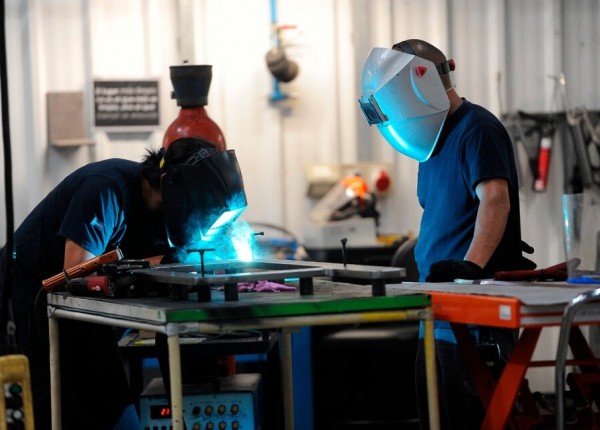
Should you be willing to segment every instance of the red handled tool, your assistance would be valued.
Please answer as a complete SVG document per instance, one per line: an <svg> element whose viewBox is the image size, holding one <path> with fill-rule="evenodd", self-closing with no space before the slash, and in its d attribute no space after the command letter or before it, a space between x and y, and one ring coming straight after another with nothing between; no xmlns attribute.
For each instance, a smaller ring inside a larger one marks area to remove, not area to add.
<svg viewBox="0 0 600 430"><path fill-rule="evenodd" d="M505 271L500 271L495 273L494 279L506 281L531 281L535 280L540 281L546 280L563 281L567 279L568 275L568 262L563 262L544 269L525 270Z"/></svg>
<svg viewBox="0 0 600 430"><path fill-rule="evenodd" d="M69 279L66 284L66 291L74 295L85 296L94 296L114 298L128 297L139 292L140 288L135 291L136 279L133 271L137 269L144 269L150 267L150 263L146 260L123 260L121 265L112 263L103 265L96 276L91 276Z"/></svg>
<svg viewBox="0 0 600 430"><path fill-rule="evenodd" d="M109 264L122 259L123 255L121 250L119 248L84 262L42 281L42 288L48 292L56 291L60 287L65 285L68 279L86 276L98 270L105 264Z"/></svg>

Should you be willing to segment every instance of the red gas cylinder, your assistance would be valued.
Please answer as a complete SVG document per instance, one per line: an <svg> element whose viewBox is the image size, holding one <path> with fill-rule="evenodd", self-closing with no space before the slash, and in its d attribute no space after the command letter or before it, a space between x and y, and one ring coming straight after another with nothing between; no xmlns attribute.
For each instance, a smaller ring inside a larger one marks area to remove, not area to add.
<svg viewBox="0 0 600 430"><path fill-rule="evenodd" d="M224 136L220 128L208 115L205 108L208 100L208 93L212 77L212 65L183 65L170 67L170 76L174 89L172 95L177 101L177 105L181 107L178 117L170 124L165 133L162 146L166 149L174 141L182 137L197 137L213 143L219 152L226 150L226 144Z"/></svg>

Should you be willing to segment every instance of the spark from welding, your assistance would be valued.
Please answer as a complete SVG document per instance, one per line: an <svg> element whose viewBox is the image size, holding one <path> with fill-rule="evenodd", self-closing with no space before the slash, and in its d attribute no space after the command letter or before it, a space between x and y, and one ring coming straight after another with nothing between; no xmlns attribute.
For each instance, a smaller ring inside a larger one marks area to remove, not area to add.
<svg viewBox="0 0 600 430"><path fill-rule="evenodd" d="M253 254L252 249L249 243L245 240L241 238L232 238L232 243L236 251L237 255L237 259L244 261L253 261Z"/></svg>
<svg viewBox="0 0 600 430"><path fill-rule="evenodd" d="M239 220L234 225L231 231L231 242L236 254L236 258L243 261L252 261L254 258L254 248L256 243L255 234L249 224L243 221Z"/></svg>
<svg viewBox="0 0 600 430"><path fill-rule="evenodd" d="M199 248L211 248L211 252L207 252L204 257L206 262L218 261L229 259L236 259L244 261L252 261L260 250L258 243L256 239L256 234L247 222L242 219L238 218L230 226L220 229L218 235L211 237L211 240L201 240L194 243L194 247ZM174 251L177 263L192 264L200 263L199 253L193 252L188 252L189 248Z"/></svg>

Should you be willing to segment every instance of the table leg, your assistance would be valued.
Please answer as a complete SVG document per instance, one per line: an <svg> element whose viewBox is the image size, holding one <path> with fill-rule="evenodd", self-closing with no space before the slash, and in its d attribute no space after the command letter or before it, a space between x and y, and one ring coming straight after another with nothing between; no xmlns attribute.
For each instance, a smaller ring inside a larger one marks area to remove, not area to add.
<svg viewBox="0 0 600 430"><path fill-rule="evenodd" d="M169 367L172 416L173 430L184 430L183 413L183 405L182 380L180 358L180 350L179 333L173 335L169 335L167 340L169 352Z"/></svg>
<svg viewBox="0 0 600 430"><path fill-rule="evenodd" d="M486 411L490 403L496 385L496 381L489 369L482 360L476 347L475 342L467 326L463 324L450 323L458 343L461 357L473 380L473 384Z"/></svg>
<svg viewBox="0 0 600 430"><path fill-rule="evenodd" d="M569 340L569 346L575 359L586 360L592 361L596 359L595 355L583 334L579 326L572 326L570 331ZM596 373L600 372L600 367L596 364L592 364L588 365L579 365L579 370L583 373Z"/></svg>
<svg viewBox="0 0 600 430"><path fill-rule="evenodd" d="M485 418L481 428L487 430L503 430L508 421L526 372L540 335L541 328L525 328L522 333L516 346L512 353L508 362L499 379L487 409Z"/></svg>
<svg viewBox="0 0 600 430"><path fill-rule="evenodd" d="M50 374L51 396L51 422L53 430L60 430L62 426L61 419L61 394L60 371L59 341L58 318L49 318L49 337L50 359Z"/></svg>
<svg viewBox="0 0 600 430"><path fill-rule="evenodd" d="M437 371L435 353L434 326L433 320L428 319L424 321L425 334L424 332L424 347L425 359L426 379L428 403L428 408L430 428L432 430L439 430L440 426L439 415L439 407L437 377Z"/></svg>
<svg viewBox="0 0 600 430"><path fill-rule="evenodd" d="M285 430L294 430L294 417L293 394L293 383L292 360L292 353L291 334L288 330L283 330L281 336L281 350L282 354L281 358L282 364L281 368L282 376L283 401L284 411L284 424Z"/></svg>

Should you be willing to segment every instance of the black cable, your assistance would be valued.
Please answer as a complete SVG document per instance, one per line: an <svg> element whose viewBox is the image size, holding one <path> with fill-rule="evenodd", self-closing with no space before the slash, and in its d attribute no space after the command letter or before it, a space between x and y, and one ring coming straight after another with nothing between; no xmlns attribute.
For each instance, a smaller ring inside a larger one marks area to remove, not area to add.
<svg viewBox="0 0 600 430"><path fill-rule="evenodd" d="M14 226L13 200L12 187L12 175L10 129L9 106L7 68L6 41L5 10L5 0L0 1L0 34L1 38L0 49L0 99L2 114L2 126L4 161L4 167L6 214L6 231L7 239L4 247L5 259L5 270L3 282L4 286L0 292L0 342L4 342L7 332L7 328L9 303L12 281Z"/></svg>

